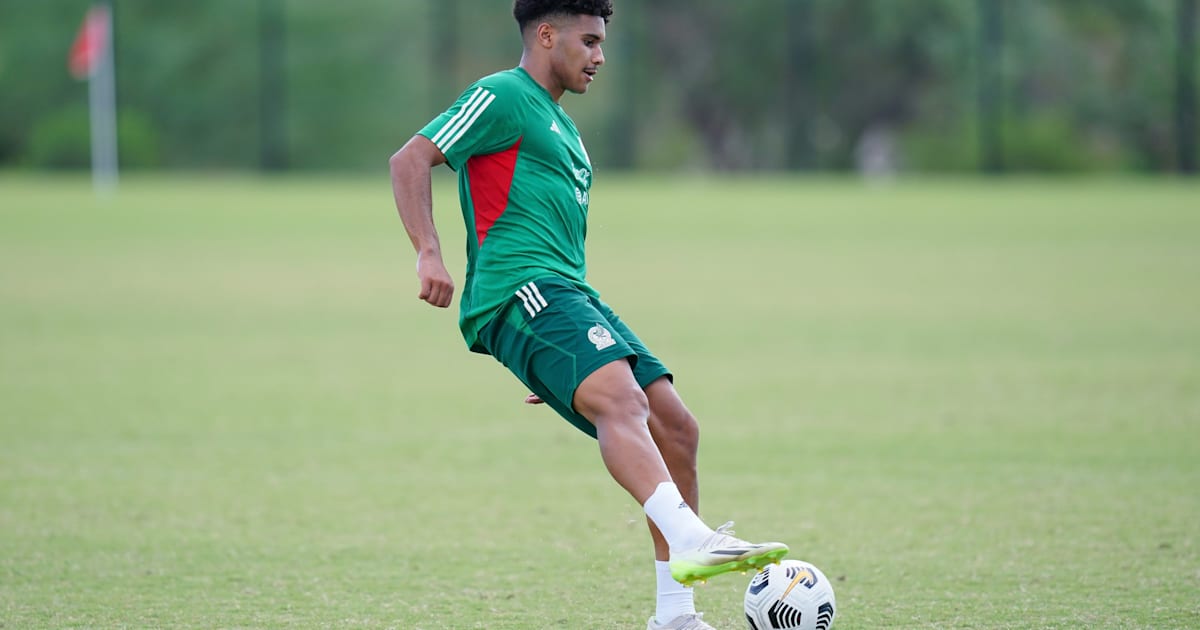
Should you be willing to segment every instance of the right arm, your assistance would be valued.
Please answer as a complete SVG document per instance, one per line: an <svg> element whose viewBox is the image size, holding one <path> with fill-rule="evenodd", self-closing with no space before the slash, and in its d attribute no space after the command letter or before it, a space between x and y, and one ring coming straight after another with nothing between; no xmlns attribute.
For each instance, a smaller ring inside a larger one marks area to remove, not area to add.
<svg viewBox="0 0 1200 630"><path fill-rule="evenodd" d="M433 222L431 172L433 167L445 163L446 158L433 142L421 135L416 135L389 159L389 165L395 201L400 217L417 254L417 273L421 288L418 297L434 306L445 308L451 304L454 291L454 283L443 262L439 239Z"/></svg>

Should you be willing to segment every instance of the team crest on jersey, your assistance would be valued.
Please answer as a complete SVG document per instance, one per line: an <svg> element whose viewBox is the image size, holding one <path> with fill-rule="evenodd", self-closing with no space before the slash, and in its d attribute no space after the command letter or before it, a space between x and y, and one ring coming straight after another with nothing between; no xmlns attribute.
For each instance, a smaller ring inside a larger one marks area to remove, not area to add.
<svg viewBox="0 0 1200 630"><path fill-rule="evenodd" d="M609 331L600 324L597 324L590 329L587 334L590 342L595 345L598 351L603 350L616 344L616 342Z"/></svg>

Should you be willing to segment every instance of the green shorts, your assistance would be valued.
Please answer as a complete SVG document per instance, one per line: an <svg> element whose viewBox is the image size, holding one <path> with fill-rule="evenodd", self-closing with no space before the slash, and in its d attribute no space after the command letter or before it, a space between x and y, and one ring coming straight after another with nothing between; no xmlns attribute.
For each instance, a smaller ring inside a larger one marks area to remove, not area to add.
<svg viewBox="0 0 1200 630"><path fill-rule="evenodd" d="M582 291L565 279L552 276L535 280L524 286L480 332L479 343L547 404L578 429L595 438L596 430L592 423L573 409L573 399L576 388L595 370L615 360L626 359L630 362L636 380L643 389L661 376L672 377L668 370L606 304Z"/></svg>

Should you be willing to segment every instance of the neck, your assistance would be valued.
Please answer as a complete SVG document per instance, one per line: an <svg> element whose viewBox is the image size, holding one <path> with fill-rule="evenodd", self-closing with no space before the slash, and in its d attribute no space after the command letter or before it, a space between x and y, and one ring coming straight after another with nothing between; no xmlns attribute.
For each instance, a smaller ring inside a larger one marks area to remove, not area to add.
<svg viewBox="0 0 1200 630"><path fill-rule="evenodd" d="M559 102L565 90L553 80L553 73L547 59L531 54L527 49L522 55L519 66L527 72L532 78L548 92L555 103Z"/></svg>

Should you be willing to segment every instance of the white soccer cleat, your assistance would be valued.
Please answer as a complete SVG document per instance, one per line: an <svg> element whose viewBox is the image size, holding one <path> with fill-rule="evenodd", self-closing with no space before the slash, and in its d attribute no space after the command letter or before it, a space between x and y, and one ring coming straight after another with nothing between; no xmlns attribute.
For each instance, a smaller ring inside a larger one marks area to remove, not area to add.
<svg viewBox="0 0 1200 630"><path fill-rule="evenodd" d="M703 621L702 617L703 613L692 613L680 615L668 623L660 625L656 622L655 617L651 617L648 621L647 626L647 630L715 630L715 628Z"/></svg>
<svg viewBox="0 0 1200 630"><path fill-rule="evenodd" d="M672 578L687 587L698 581L703 582L717 575L735 571L760 570L769 564L779 562L789 551L788 546L780 542L752 543L733 537L733 521L721 526L696 549L671 553L670 566Z"/></svg>

